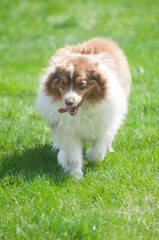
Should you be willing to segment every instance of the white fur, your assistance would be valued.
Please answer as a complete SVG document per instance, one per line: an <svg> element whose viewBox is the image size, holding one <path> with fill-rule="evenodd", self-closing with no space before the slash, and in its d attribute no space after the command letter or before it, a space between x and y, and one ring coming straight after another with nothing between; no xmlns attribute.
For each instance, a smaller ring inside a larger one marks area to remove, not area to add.
<svg viewBox="0 0 159 240"><path fill-rule="evenodd" d="M73 102L73 105L77 105L79 102L79 98L78 94L74 91L72 90L72 86L70 90L67 94L65 94L63 98L65 103L65 99L66 100L70 101L69 100Z"/></svg>
<svg viewBox="0 0 159 240"><path fill-rule="evenodd" d="M53 97L46 95L44 88L44 79L41 83L41 86L39 92L37 102L37 108L42 114L46 118L53 130L53 134L54 148L58 148L60 150L58 156L58 161L65 170L71 174L81 178L82 174L82 168L83 162L82 151L83 141L91 141L93 148L88 150L86 154L87 159L92 162L98 162L102 161L105 156L106 151L110 146L113 139L124 118L127 111L127 103L126 96L123 89L120 84L117 74L109 67L109 62L106 64L101 62L98 66L99 70L108 80L108 91L106 100L96 104L92 107L88 101L84 99L84 101L78 112L76 116L71 116L67 113L60 114L58 111L59 108L64 107L62 102L58 101L53 101ZM70 91L65 97L75 96L75 92ZM46 75L44 78L46 79Z"/></svg>
<svg viewBox="0 0 159 240"><path fill-rule="evenodd" d="M73 79L74 67L71 63L70 68L70 73L71 81Z"/></svg>

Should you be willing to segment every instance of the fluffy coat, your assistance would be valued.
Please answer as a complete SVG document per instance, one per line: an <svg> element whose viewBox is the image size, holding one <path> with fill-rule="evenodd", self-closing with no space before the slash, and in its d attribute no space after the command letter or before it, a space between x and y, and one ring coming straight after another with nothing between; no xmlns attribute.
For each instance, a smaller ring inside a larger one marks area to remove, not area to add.
<svg viewBox="0 0 159 240"><path fill-rule="evenodd" d="M116 43L108 39L102 38L95 38L86 42L72 46L67 46L58 50L50 60L50 66L45 70L45 74L42 76L36 104L37 108L47 120L53 131L53 144L54 148L59 149L58 157L58 161L66 172L79 178L83 175L82 169L83 165L83 161L82 150L84 141L90 141L92 144L92 149L87 150L86 157L91 162L101 162L105 156L107 148L112 151L111 144L117 131L122 123L127 112L129 94L130 92L131 78L127 60L123 52Z"/></svg>

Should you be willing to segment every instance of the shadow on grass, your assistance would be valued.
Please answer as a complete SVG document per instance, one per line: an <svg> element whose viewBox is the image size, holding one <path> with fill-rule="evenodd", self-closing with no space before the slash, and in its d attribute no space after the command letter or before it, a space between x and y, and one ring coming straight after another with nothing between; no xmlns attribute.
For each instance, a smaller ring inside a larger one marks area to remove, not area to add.
<svg viewBox="0 0 159 240"><path fill-rule="evenodd" d="M45 145L39 145L39 143L36 147L28 148L21 150L21 152L17 152L17 151L13 154L9 154L2 157L2 161L0 161L0 182L6 182L3 184L12 185L19 184L23 181L33 181L37 177L44 177L50 180L51 182L59 184L65 182L70 176L69 174L65 173L57 161L57 157L58 151L52 151L51 146L47 144ZM91 171L95 171L99 168L99 164L94 164L84 160L84 176ZM87 147L89 146L85 145L83 151L84 158L85 158L85 154Z"/></svg>
<svg viewBox="0 0 159 240"><path fill-rule="evenodd" d="M25 181L33 180L36 176L44 177L44 176L50 179L54 182L56 183L60 182L64 182L69 177L62 169L58 164L57 159L57 155L58 151L53 152L50 146L48 145L39 145L36 147L22 150L20 154L16 152L12 155L5 155L2 159L0 166L0 179L2 182L2 179L8 176L10 178L19 177L23 179Z"/></svg>

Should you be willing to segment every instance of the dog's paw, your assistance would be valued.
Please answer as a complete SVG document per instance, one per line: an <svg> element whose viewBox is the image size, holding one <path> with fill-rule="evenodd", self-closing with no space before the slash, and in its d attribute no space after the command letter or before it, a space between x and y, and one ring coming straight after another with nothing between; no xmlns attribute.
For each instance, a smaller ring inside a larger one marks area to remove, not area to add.
<svg viewBox="0 0 159 240"><path fill-rule="evenodd" d="M86 152L86 159L91 162L93 163L97 163L102 161L104 158L104 154L95 152L93 149L88 149Z"/></svg>
<svg viewBox="0 0 159 240"><path fill-rule="evenodd" d="M77 179L81 179L83 177L83 173L82 170L74 170L70 172L70 175L77 178Z"/></svg>

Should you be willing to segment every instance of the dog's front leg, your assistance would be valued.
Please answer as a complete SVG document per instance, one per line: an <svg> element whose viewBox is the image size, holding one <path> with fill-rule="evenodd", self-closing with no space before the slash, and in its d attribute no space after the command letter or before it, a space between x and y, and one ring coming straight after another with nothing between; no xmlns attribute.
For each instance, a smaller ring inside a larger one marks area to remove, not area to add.
<svg viewBox="0 0 159 240"><path fill-rule="evenodd" d="M108 151L112 152L114 151L112 147L111 148L111 144L112 142L114 137L117 130L116 130L117 128L112 129L107 131L105 135L100 137L100 138L92 142L92 149L88 149L86 152L86 159L90 161L91 162L96 163L100 162L104 159L106 152L106 150L110 150Z"/></svg>
<svg viewBox="0 0 159 240"><path fill-rule="evenodd" d="M100 162L104 159L106 152L106 142L104 138L103 140L99 140L93 141L92 146L93 144L92 148L93 147L92 149L88 149L86 152L86 156L87 160L89 160L91 162L96 163Z"/></svg>
<svg viewBox="0 0 159 240"><path fill-rule="evenodd" d="M82 155L82 142L71 136L64 136L57 135L59 136L55 136L54 141L54 146L57 148L59 148L58 159L59 164L64 168L64 170L77 178L81 178L83 174L82 169L83 156Z"/></svg>

